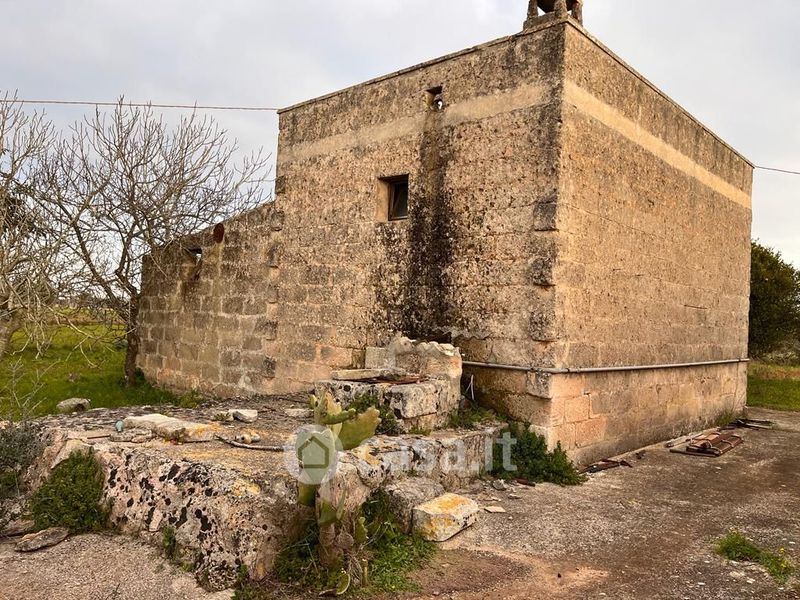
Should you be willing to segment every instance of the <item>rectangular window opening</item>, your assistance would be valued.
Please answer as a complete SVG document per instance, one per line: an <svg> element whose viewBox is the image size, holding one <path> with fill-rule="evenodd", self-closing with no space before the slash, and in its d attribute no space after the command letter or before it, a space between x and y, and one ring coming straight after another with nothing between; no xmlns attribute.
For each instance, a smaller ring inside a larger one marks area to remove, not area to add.
<svg viewBox="0 0 800 600"><path fill-rule="evenodd" d="M387 210L387 216L389 221L403 220L408 218L409 210L409 175L395 177L382 179L383 184L386 192L385 196L388 203Z"/></svg>

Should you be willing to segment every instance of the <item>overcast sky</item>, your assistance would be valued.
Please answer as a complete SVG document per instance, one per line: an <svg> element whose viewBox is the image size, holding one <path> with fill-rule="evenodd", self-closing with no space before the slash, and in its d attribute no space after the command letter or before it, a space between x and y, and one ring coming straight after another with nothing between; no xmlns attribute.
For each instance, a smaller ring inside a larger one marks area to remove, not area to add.
<svg viewBox="0 0 800 600"><path fill-rule="evenodd" d="M526 12L527 0L18 0L0 0L0 89L18 90L20 98L109 101L123 94L133 102L285 106L453 51L519 31ZM756 164L800 171L800 5L796 0L669 0L586 0L585 25L604 43ZM800 267L800 177L756 172L754 192L754 237L777 249ZM274 153L278 119L269 113L213 113L247 151L262 146ZM79 118L85 109L50 107L47 111L60 126Z"/></svg>

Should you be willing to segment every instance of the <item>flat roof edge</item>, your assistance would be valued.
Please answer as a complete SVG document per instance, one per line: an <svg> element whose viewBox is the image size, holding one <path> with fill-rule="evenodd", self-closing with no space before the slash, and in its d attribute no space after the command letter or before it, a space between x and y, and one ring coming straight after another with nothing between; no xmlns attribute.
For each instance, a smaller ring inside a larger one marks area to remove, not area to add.
<svg viewBox="0 0 800 600"><path fill-rule="evenodd" d="M589 32L572 18L566 21L576 30L581 33L594 44L616 62L673 105L677 107L696 124L746 163L752 168L755 168L755 164L733 147L686 109L680 104L615 53L596 37Z"/></svg>
<svg viewBox="0 0 800 600"><path fill-rule="evenodd" d="M686 109L610 49L575 20L569 17L558 17L551 14L540 17L541 22L532 28L442 56L334 91L327 94L303 101L278 110L279 115L344 94L354 89L370 85L384 81L459 57L530 35L534 35L540 32L562 24L570 26L583 35L616 62L671 104L677 107L691 120L752 168L755 169L755 164L695 117Z"/></svg>
<svg viewBox="0 0 800 600"><path fill-rule="evenodd" d="M278 115L343 94L354 89L381 82L459 57L474 53L512 40L535 34L568 21L568 17L556 18L554 14L541 17L541 23L527 30L464 49L377 77L329 93L321 96L306 100L278 110Z"/></svg>

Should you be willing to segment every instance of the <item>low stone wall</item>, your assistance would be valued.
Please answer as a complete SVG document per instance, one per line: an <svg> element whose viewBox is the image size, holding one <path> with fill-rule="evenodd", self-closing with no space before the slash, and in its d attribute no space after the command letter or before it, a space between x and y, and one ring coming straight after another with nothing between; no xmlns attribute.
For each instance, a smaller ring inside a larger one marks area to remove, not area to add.
<svg viewBox="0 0 800 600"><path fill-rule="evenodd" d="M76 451L91 451L105 470L105 495L111 506L111 524L122 533L137 536L161 548L166 528L173 530L177 552L176 559L193 568L200 583L211 589L223 589L233 584L240 566L245 566L253 579L262 579L270 573L279 550L296 539L313 510L297 504L297 483L284 462L284 452L264 452L230 446L218 440L183 444L156 438L139 443L113 441L115 423L128 417L158 412L194 423L211 424L213 417L228 408L246 408L259 410L258 421L251 423L214 424L228 439L245 430L256 431L268 445L285 446L293 454L292 433L307 423L297 403L277 396L257 400L211 403L194 411L157 406L115 410L100 409L78 414L44 418L40 423L47 448L32 477L35 488L57 464ZM345 499L349 507L356 509L374 490L412 475L429 479L451 490L482 474L490 463L492 446L498 427L487 427L478 431L439 432L431 436L376 437L339 457L338 469L319 494Z"/></svg>

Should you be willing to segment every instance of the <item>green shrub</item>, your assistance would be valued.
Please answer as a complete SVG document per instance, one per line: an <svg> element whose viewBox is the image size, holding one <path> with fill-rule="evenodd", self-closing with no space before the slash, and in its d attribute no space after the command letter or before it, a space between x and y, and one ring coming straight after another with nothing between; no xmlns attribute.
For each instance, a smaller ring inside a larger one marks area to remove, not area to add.
<svg viewBox="0 0 800 600"><path fill-rule="evenodd" d="M30 511L36 528L41 529L58 526L67 528L74 534L101 530L106 528L110 510L103 500L104 478L103 468L91 453L73 452L69 457L54 468L47 479L35 493L31 501Z"/></svg>
<svg viewBox="0 0 800 600"><path fill-rule="evenodd" d="M470 402L467 402L465 406L455 413L450 416L448 426L453 429L473 429L488 421L497 421L497 415L491 410Z"/></svg>
<svg viewBox="0 0 800 600"><path fill-rule="evenodd" d="M761 548L737 531L732 531L716 542L716 550L718 554L729 560L741 562L753 562L762 565L769 574L779 583L785 583L795 570L793 566L786 557L783 549L778 553L774 553Z"/></svg>
<svg viewBox="0 0 800 600"><path fill-rule="evenodd" d="M167 526L162 531L162 549L166 558L171 561L176 560L178 552L176 533L174 528Z"/></svg>
<svg viewBox="0 0 800 600"><path fill-rule="evenodd" d="M496 477L504 479L523 479L538 483L548 482L564 486L577 485L585 482L586 477L578 473L575 467L559 444L552 452L548 450L546 440L541 436L530 431L529 426L522 424L509 425L507 432L516 442L511 447L511 465L515 466L516 470L508 470L504 468L503 446L497 442L494 447L493 460L493 473Z"/></svg>
<svg viewBox="0 0 800 600"><path fill-rule="evenodd" d="M328 574L324 572L321 566L318 553L319 539L319 527L316 520L312 518L308 523L299 540L283 548L279 553L274 564L274 577L281 582L295 584L303 588L313 590L320 590L326 588L329 578Z"/></svg>
<svg viewBox="0 0 800 600"><path fill-rule="evenodd" d="M400 527L394 514L391 509L388 495L383 491L378 489L365 504L362 509L366 521L369 540L367 547L369 552L370 591L383 592L392 592L415 591L415 587L408 577L410 572L420 567L436 553L436 545L417 536L405 534Z"/></svg>
<svg viewBox="0 0 800 600"><path fill-rule="evenodd" d="M397 418L392 409L387 405L379 402L377 397L371 394L363 394L358 396L348 405L347 409L355 409L357 413L362 413L369 408L375 407L379 410L381 420L375 434L393 436L400 435L402 432Z"/></svg>
<svg viewBox="0 0 800 600"><path fill-rule="evenodd" d="M42 448L35 427L27 423L21 424L11 424L0 430L0 501L18 496L24 489L23 477L25 473L34 463L41 453Z"/></svg>
<svg viewBox="0 0 800 600"><path fill-rule="evenodd" d="M362 564L366 561L369 578L368 585L351 591L359 596L368 598L386 592L414 591L414 587L407 574L418 568L436 552L435 545L414 535L408 535L403 532L391 510L387 495L382 491L376 491L362 507L362 515L365 519L367 534L367 542L357 554L347 557L351 563ZM295 584L304 589L316 591L334 589L340 581L341 571L328 572L321 567L318 550L319 544L319 527L316 520L312 519L300 540L286 547L279 553L274 566L274 574L278 581ZM259 597L251 589L245 587L236 600L248 600Z"/></svg>

